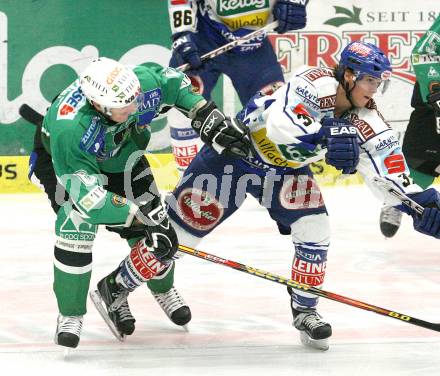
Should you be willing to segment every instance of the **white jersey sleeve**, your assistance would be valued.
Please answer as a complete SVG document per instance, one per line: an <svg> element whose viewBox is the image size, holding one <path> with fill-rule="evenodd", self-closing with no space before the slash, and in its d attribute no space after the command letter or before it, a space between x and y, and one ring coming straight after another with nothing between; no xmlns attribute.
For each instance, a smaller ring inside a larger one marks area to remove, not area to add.
<svg viewBox="0 0 440 376"><path fill-rule="evenodd" d="M275 143L283 144L299 142L297 137L314 134L318 133L321 128L321 124L308 112L300 96L295 92L305 84L300 76L294 76L285 86L275 92L272 96L275 101L265 112L267 136ZM312 98L317 98L316 90L311 84L308 88L309 94Z"/></svg>
<svg viewBox="0 0 440 376"><path fill-rule="evenodd" d="M380 176L385 178L391 182L395 187L405 194L420 192L424 189L413 183L408 173L410 173L397 136L392 128L387 124L372 100L366 108L358 109L351 111L348 119L357 127L360 140L360 161L358 167L358 171L363 177L367 185L377 197L386 204L395 205L395 202L390 202L388 198L377 186L372 179L376 176Z"/></svg>
<svg viewBox="0 0 440 376"><path fill-rule="evenodd" d="M320 142L321 134L321 125L320 121L324 115L327 115L327 103L334 104L329 98L335 97L337 84L330 69L303 66L297 70L289 81L282 87L269 96L264 96L256 99L247 107L245 123L249 126L252 140L260 159L265 163L284 167L299 168L322 159L327 151Z"/></svg>

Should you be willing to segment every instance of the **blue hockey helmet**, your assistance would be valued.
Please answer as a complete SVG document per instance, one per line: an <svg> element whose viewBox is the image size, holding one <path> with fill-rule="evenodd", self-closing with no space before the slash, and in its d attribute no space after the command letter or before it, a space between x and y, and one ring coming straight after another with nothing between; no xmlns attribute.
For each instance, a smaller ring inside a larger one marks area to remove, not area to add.
<svg viewBox="0 0 440 376"><path fill-rule="evenodd" d="M381 49L373 44L356 41L347 45L341 53L340 65L346 67L350 68L355 72L357 76L366 74L381 79L387 79L390 77L392 69L389 61Z"/></svg>
<svg viewBox="0 0 440 376"><path fill-rule="evenodd" d="M391 75L392 70L390 62L381 49L373 44L359 41L355 41L347 45L342 52L339 65L336 74L339 81L343 80L343 75L346 68L352 69L357 80L361 79L365 74L381 80L387 83ZM384 90L387 85L385 85Z"/></svg>

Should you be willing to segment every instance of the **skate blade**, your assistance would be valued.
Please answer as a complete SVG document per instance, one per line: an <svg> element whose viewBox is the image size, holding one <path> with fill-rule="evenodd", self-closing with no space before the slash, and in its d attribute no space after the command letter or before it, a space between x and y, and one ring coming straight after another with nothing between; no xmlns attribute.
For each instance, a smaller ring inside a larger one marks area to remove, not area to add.
<svg viewBox="0 0 440 376"><path fill-rule="evenodd" d="M70 352L70 349L69 348L65 348L63 354L64 361L65 360L67 360L69 356Z"/></svg>
<svg viewBox="0 0 440 376"><path fill-rule="evenodd" d="M323 351L327 351L329 349L328 338L324 339L317 340L313 339L304 331L300 331L300 336L301 342L304 346Z"/></svg>
<svg viewBox="0 0 440 376"><path fill-rule="evenodd" d="M189 332L189 329L188 324L183 325L182 327L185 332Z"/></svg>
<svg viewBox="0 0 440 376"><path fill-rule="evenodd" d="M111 331L114 336L120 341L123 342L125 339L125 335L120 333L110 318L109 318L107 310L100 294L98 290L94 290L89 293L89 296L92 301L98 312L105 322Z"/></svg>

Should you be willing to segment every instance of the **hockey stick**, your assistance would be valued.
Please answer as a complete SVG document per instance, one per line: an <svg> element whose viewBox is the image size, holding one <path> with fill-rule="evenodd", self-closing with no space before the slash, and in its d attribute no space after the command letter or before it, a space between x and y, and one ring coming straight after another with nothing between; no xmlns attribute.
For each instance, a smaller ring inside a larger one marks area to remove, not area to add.
<svg viewBox="0 0 440 376"><path fill-rule="evenodd" d="M211 59L220 55L230 50L266 33L274 29L278 26L278 21L275 21L239 39L233 41L224 45L201 56L201 60L204 61ZM24 119L33 124L38 126L42 124L43 116L27 104L22 104L19 109L19 113ZM176 68L177 70L184 71L188 70L191 66L187 63L180 66Z"/></svg>
<svg viewBox="0 0 440 376"><path fill-rule="evenodd" d="M381 177L374 177L373 179L377 186L394 198L400 201L403 205L416 212L417 214L422 215L424 208L416 202L398 190L393 186L391 182Z"/></svg>
<svg viewBox="0 0 440 376"><path fill-rule="evenodd" d="M230 260L185 246L179 244L179 251L214 263L221 264L230 268L287 286L297 289L302 290L314 295L339 302L344 304L392 318L411 324L435 331L440 332L440 323L433 323L418 319L405 314L400 313L366 303L327 291L305 284L299 283L290 279L259 269L258 269Z"/></svg>
<svg viewBox="0 0 440 376"><path fill-rule="evenodd" d="M260 36L274 29L278 26L278 21L275 21L243 37L233 41L224 45L201 56L201 61L203 62L209 59L214 58L228 51L249 41L250 40ZM188 70L190 68L190 64L186 63L176 68L177 70L184 71Z"/></svg>
<svg viewBox="0 0 440 376"><path fill-rule="evenodd" d="M44 118L44 116L28 105L26 104L22 104L24 105L21 105L18 111L21 117L27 121L37 126L41 126Z"/></svg>

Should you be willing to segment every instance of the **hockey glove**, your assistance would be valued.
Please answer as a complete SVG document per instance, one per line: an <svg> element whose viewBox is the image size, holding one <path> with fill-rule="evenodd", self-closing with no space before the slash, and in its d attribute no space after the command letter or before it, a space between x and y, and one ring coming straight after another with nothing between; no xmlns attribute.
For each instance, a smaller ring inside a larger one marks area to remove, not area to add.
<svg viewBox="0 0 440 376"><path fill-rule="evenodd" d="M171 263L178 249L178 242L177 235L168 218L165 208L163 207L159 197L155 197L152 201L139 207L139 211L136 215L137 220L144 225L145 242L149 249L160 262L166 265Z"/></svg>
<svg viewBox="0 0 440 376"><path fill-rule="evenodd" d="M436 116L440 116L440 87L438 86L436 86L436 90L429 94L427 97L428 102L432 107L433 108L436 115Z"/></svg>
<svg viewBox="0 0 440 376"><path fill-rule="evenodd" d="M440 239L440 196L439 192L432 188L430 188L422 192L410 194L407 196L425 208L421 216L411 211L405 206L399 208L413 216L413 225L415 230L424 234Z"/></svg>
<svg viewBox="0 0 440 376"><path fill-rule="evenodd" d="M357 140L357 129L348 120L333 118L325 118L322 122L321 132L323 133L324 138L323 142L327 149L326 158L326 163L333 166L344 174L352 174L356 172L356 168L359 161L359 148Z"/></svg>
<svg viewBox="0 0 440 376"><path fill-rule="evenodd" d="M179 62L191 64L190 65L192 69L196 69L200 67L202 63L196 44L192 41L192 34L194 33L188 32L173 34L173 42L172 47L173 51L176 55Z"/></svg>
<svg viewBox="0 0 440 376"><path fill-rule="evenodd" d="M280 34L293 30L301 29L305 27L307 19L306 14L306 6L309 0L278 0L275 4L273 8L273 15L275 20L278 20L278 27L274 30Z"/></svg>
<svg viewBox="0 0 440 376"><path fill-rule="evenodd" d="M240 158L244 158L251 154L252 147L247 127L239 119L231 119L227 117L217 108L214 102L210 101L198 109L192 121L191 125L200 136L201 140L206 144L211 146L220 154L224 154L233 157Z"/></svg>

